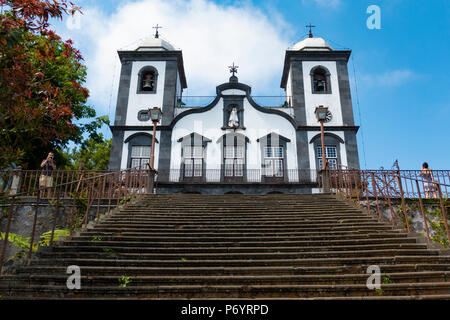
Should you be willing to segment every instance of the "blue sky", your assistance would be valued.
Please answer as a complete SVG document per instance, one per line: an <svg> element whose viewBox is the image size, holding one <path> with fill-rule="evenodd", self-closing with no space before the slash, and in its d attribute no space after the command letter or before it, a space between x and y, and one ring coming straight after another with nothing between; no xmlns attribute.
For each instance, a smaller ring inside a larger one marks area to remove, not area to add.
<svg viewBox="0 0 450 320"><path fill-rule="evenodd" d="M115 51L152 33L151 25L163 24L162 36L175 42L183 51L189 89L187 95L213 95L216 86L228 78L226 67L234 61L239 65L240 80L252 86L256 95L278 95L283 92L279 87L285 50L307 36L306 24L310 22L317 26L313 31L315 36L323 37L335 49L351 48L353 54L348 65L351 78L353 106L356 124L362 126L357 136L361 168L390 168L397 158L402 169L417 169L426 160L432 169L450 169L449 129L450 99L450 81L447 73L450 69L450 2L446 0L371 0L298 0L294 1L268 0L239 1L173 0L111 0L107 1L80 0L74 2L82 7L81 28L70 27L67 21L55 25L57 31L65 38L72 38L85 57L88 68L88 87L91 91L90 104L95 107L99 115L108 114L113 119L117 93L118 73L121 67ZM370 15L366 11L371 4L381 8L381 29L368 30L366 22ZM236 44L231 48L223 49L221 42L212 41L213 32L219 33L224 42ZM132 16L143 10L149 10L140 19ZM200 65L193 56L206 55L200 59L207 67ZM109 128L104 131L110 137Z"/></svg>

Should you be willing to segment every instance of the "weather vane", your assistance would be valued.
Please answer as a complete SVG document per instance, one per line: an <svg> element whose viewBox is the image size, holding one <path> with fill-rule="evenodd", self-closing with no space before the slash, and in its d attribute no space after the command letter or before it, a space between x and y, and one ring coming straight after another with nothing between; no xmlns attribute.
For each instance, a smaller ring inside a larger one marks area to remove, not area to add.
<svg viewBox="0 0 450 320"><path fill-rule="evenodd" d="M309 38L312 38L313 37L312 30L313 27L317 27L315 26L310 23L310 24L305 27L308 28L309 28Z"/></svg>
<svg viewBox="0 0 450 320"><path fill-rule="evenodd" d="M155 27L152 28L156 29L156 31L155 38L159 38L159 34L158 29L163 28L157 24Z"/></svg>
<svg viewBox="0 0 450 320"><path fill-rule="evenodd" d="M240 67L234 65L234 61L232 66L229 66L230 70L230 73L233 73L233 76L235 76L235 73L239 72L236 70Z"/></svg>

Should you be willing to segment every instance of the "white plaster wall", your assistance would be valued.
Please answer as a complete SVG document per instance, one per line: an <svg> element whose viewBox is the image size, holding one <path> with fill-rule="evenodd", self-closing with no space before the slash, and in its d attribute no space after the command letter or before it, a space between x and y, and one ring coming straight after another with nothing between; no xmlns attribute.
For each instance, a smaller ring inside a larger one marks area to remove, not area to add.
<svg viewBox="0 0 450 320"><path fill-rule="evenodd" d="M162 109L165 78L166 61L134 61L132 67L130 87L126 121L126 125L132 126L135 125L151 125L151 121L142 122L138 120L137 115L140 110L148 109L150 107L158 107ZM146 66L152 66L158 71L157 88L157 92L154 94L137 94L138 76L139 71Z"/></svg>
<svg viewBox="0 0 450 320"><path fill-rule="evenodd" d="M206 161L206 169L220 169L221 159L221 152L220 145L216 142L224 133L224 131L220 129L223 124L223 99L220 99L217 105L208 112L196 113L184 117L179 121L177 122L173 129L172 134L171 163L171 168L175 169L179 169L181 164L181 143L177 140L194 132L212 140L207 146Z"/></svg>
<svg viewBox="0 0 450 320"><path fill-rule="evenodd" d="M136 133L145 133L143 132L145 131L125 131L124 134L123 146L121 164L121 169L126 169L127 167L128 158L129 150L129 143L124 143L125 140L130 136ZM157 171L158 168L159 151L160 143L159 145L160 137L160 131L156 131L156 139L158 142L156 142L155 141L154 162L154 166ZM154 132L146 131L145 132L146 133L152 134Z"/></svg>
<svg viewBox="0 0 450 320"><path fill-rule="evenodd" d="M220 99L217 105L207 112L188 115L182 118L175 126L172 133L172 143L171 168L178 169L181 164L181 143L177 142L178 139L194 132L204 136L212 140L207 146L206 161L206 169L220 169L222 159L221 144L217 141L225 134L234 130L222 130L223 122L223 99ZM287 137L292 141L287 144L287 169L297 169L296 133L294 128L290 122L281 116L259 112L244 98L244 125L247 130L236 130L237 133L241 133L248 137L250 142L247 145L247 169L261 169L261 164L260 145L256 140L272 132ZM240 90L237 90L237 94L241 94Z"/></svg>
<svg viewBox="0 0 450 320"><path fill-rule="evenodd" d="M331 121L325 124L325 126L338 126L343 125L341 106L336 65L336 62L332 61L302 61L303 69L304 91L305 95L306 117L307 125L317 126L318 124L314 111L317 106L321 105L328 107L333 117ZM330 78L332 94L312 94L311 79L310 72L312 68L319 65L321 65L327 68L331 74Z"/></svg>
<svg viewBox="0 0 450 320"><path fill-rule="evenodd" d="M293 119L294 117L294 110L293 108L279 107L265 107L268 109L276 110L287 114L291 116Z"/></svg>
<svg viewBox="0 0 450 320"><path fill-rule="evenodd" d="M317 170L321 168L316 168L316 160L315 158L316 156L313 143L309 143L313 137L321 133L317 131L307 131L309 147L308 145L309 153L310 166L312 170ZM341 163L339 164L347 166L346 146L345 145L344 132L340 131L332 131L334 132L330 132L340 137L344 142L344 144L340 143L339 145L340 149L340 155ZM326 129L324 132L327 133Z"/></svg>
<svg viewBox="0 0 450 320"><path fill-rule="evenodd" d="M287 81L286 88L286 97L287 99L291 99L291 105L292 103L292 90L291 75L292 69L289 69Z"/></svg>

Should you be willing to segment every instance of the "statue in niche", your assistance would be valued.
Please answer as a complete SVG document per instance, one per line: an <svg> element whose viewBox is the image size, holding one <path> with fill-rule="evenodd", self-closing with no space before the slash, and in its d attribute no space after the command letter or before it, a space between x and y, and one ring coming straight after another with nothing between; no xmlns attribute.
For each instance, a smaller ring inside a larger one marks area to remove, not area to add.
<svg viewBox="0 0 450 320"><path fill-rule="evenodd" d="M233 107L232 111L231 111L228 123L229 128L230 127L239 127L239 123L237 109L236 107Z"/></svg>

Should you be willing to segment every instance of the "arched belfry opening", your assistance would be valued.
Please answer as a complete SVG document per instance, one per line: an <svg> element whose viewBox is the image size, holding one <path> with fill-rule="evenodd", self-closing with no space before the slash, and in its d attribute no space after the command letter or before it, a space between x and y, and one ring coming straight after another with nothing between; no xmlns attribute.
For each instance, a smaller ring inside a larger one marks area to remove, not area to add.
<svg viewBox="0 0 450 320"><path fill-rule="evenodd" d="M322 66L316 66L310 71L312 86L312 93L315 94L331 94L331 86L330 75L331 75L327 68L326 68Z"/></svg>

